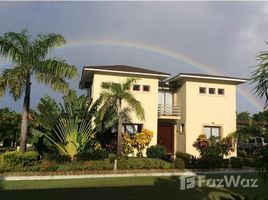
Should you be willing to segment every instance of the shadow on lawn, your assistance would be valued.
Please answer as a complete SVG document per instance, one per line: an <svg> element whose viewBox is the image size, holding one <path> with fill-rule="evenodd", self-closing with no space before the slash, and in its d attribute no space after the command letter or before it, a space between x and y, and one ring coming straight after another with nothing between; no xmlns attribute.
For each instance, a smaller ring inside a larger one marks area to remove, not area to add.
<svg viewBox="0 0 268 200"><path fill-rule="evenodd" d="M212 200L226 200L230 198L217 198L223 194L221 193L231 194L232 192L226 189L222 190L216 190L212 188L195 188L187 190L180 190L179 180L178 177L171 177L167 178L163 177L164 178L155 178L153 185L149 186L142 186L143 183L141 182L140 186L123 186L117 187L105 186L105 182L101 187L73 188L63 188L47 189L15 190L0 190L0 200L11 200L15 199L28 200L77 200L81 199L100 200L144 200L176 200L180 199L185 200L192 200L209 199L209 194ZM233 197L235 198L232 199L239 200L241 199ZM227 195L224 197L228 197Z"/></svg>

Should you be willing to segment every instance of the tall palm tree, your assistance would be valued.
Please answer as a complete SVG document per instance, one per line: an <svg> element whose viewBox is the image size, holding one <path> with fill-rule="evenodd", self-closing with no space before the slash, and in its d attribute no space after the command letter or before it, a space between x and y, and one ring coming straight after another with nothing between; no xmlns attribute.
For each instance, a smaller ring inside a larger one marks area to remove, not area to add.
<svg viewBox="0 0 268 200"><path fill-rule="evenodd" d="M144 110L142 106L140 101L136 100L134 96L130 91L129 89L133 83L135 83L137 79L133 78L128 78L125 82L121 83L112 83L114 82L109 83L109 88L102 91L100 95L100 97L104 103L102 109L106 110L112 107L110 106L115 106L115 107L117 111L118 118L118 122L117 149L117 155L120 156L122 151L122 121L124 110L122 107L122 103L124 102L131 108L132 108L135 113L139 119L144 120Z"/></svg>
<svg viewBox="0 0 268 200"><path fill-rule="evenodd" d="M26 147L28 131L28 122L30 106L31 80L33 75L39 82L49 86L56 90L67 93L69 89L66 79L73 78L77 73L76 67L68 64L63 60L55 58L47 58L47 54L53 49L66 43L64 37L59 34L38 34L36 38L32 40L27 30L23 30L19 33L11 32L6 33L2 36L0 36L0 54L1 54L9 58L14 65L14 67L9 69L5 69L0 76L0 96L3 96L8 89L10 94L15 101L22 97L24 92L23 107L21 129L20 148L22 152L26 152Z"/></svg>
<svg viewBox="0 0 268 200"><path fill-rule="evenodd" d="M256 67L256 68L252 73L250 79L251 83L256 85L253 90L254 90L256 95L260 98L265 98L265 103L264 108L267 108L268 104L268 51L262 51L264 52L260 52L257 57L259 61L259 63Z"/></svg>

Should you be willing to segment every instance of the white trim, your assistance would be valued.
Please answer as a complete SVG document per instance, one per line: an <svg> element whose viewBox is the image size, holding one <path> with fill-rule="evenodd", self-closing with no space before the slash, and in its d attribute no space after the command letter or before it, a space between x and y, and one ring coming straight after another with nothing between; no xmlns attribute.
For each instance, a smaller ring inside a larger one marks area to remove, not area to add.
<svg viewBox="0 0 268 200"><path fill-rule="evenodd" d="M92 71L107 72L121 73L126 74L135 74L142 75L153 76L166 77L170 77L170 75L160 74L149 73L133 72L122 71L116 70L111 70L101 69L97 69L89 68L85 67L84 70Z"/></svg>
<svg viewBox="0 0 268 200"><path fill-rule="evenodd" d="M217 80L230 81L244 83L248 82L249 81L245 79L235 78L229 78L219 77L207 76L191 75L179 74L179 75L172 78L166 81L171 81L173 79L183 78L183 77L187 78L191 78L206 79Z"/></svg>

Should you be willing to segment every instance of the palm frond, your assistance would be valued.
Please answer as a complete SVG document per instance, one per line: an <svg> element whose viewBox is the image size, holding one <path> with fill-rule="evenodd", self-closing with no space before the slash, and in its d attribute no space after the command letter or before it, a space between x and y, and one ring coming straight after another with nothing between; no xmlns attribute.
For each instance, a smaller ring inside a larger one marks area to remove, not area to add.
<svg viewBox="0 0 268 200"><path fill-rule="evenodd" d="M145 112L140 101L136 100L134 96L129 92L126 92L124 96L124 99L131 108L133 109L139 119L144 120L144 112Z"/></svg>
<svg viewBox="0 0 268 200"><path fill-rule="evenodd" d="M22 63L25 58L24 55L25 49L27 49L28 51L29 45L28 39L29 37L24 29L21 33L17 33L11 32L6 33L1 37L0 38L0 52L1 54L10 58L12 62L17 64Z"/></svg>
<svg viewBox="0 0 268 200"><path fill-rule="evenodd" d="M39 59L44 59L45 57L49 52L51 50L62 45L66 44L66 41L63 36L59 34L52 33L47 35L42 34L38 34L36 38L33 43L34 55Z"/></svg>
<svg viewBox="0 0 268 200"><path fill-rule="evenodd" d="M15 67L11 69L5 69L0 77L0 94L4 95L6 90L9 89L9 92L15 101L19 99L24 91L25 87L27 74L27 70L19 67Z"/></svg>

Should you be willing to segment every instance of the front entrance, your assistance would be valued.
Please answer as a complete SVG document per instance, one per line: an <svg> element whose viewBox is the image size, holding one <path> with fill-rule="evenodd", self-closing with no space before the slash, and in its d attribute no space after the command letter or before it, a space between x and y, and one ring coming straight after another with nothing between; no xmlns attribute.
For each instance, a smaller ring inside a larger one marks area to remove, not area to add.
<svg viewBox="0 0 268 200"><path fill-rule="evenodd" d="M174 125L168 124L159 124L158 126L157 143L159 145L165 146L167 153L174 153Z"/></svg>

